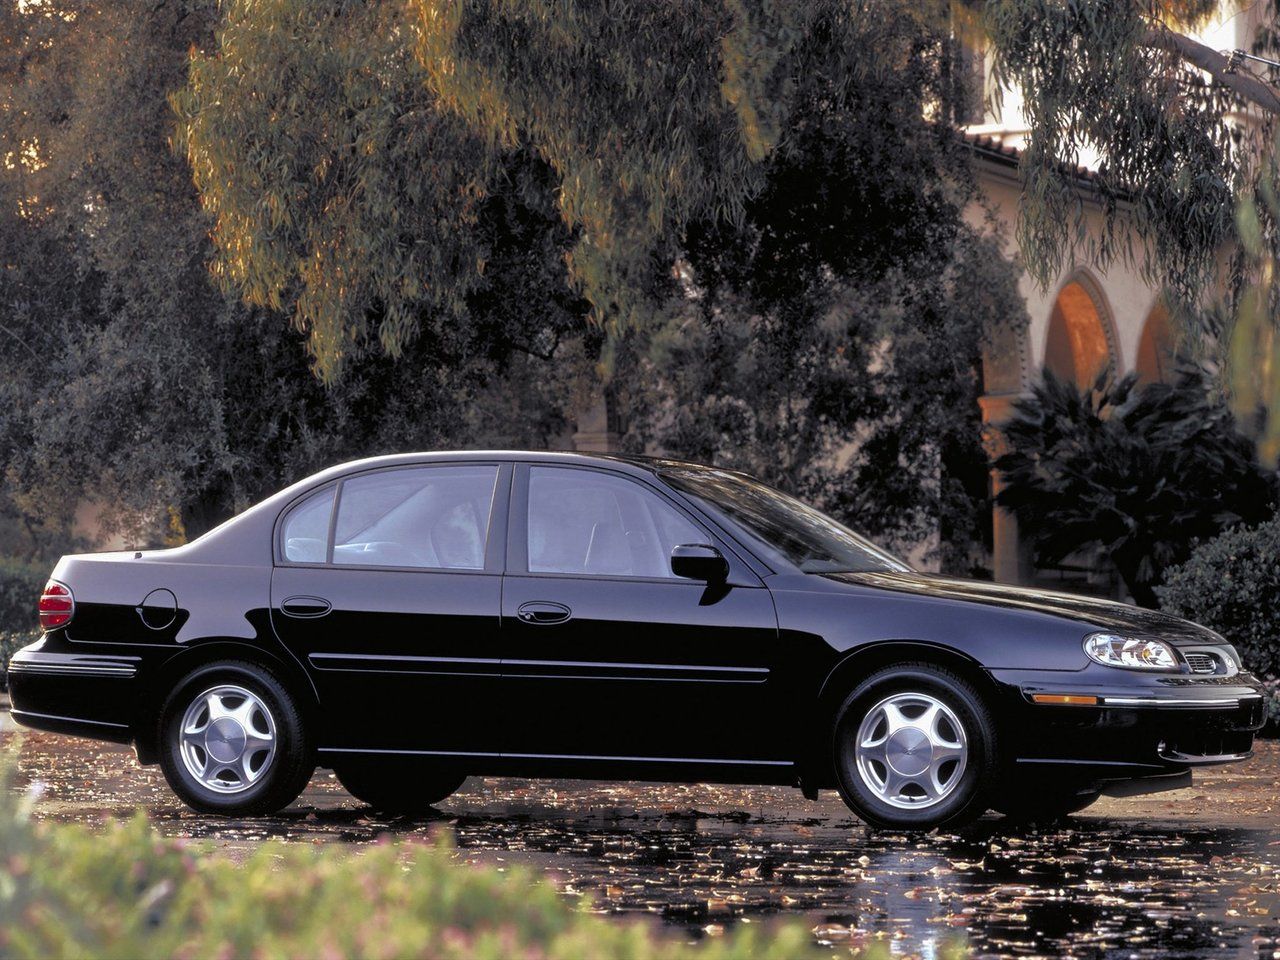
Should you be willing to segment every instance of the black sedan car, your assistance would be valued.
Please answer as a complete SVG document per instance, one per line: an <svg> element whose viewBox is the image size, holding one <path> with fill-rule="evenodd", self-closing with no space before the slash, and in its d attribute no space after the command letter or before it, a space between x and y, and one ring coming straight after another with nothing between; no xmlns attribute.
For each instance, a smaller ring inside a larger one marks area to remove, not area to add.
<svg viewBox="0 0 1280 960"><path fill-rule="evenodd" d="M284 490L189 544L175 549L66 556L39 601L43 637L14 656L8 670L14 719L31 727L133 744L140 762L160 764L173 790L194 809L237 815L268 813L293 802L318 764L331 768L354 796L390 812L412 812L442 800L472 774L792 784L809 796L831 787L868 823L897 829L958 825L990 809L1037 818L1078 810L1103 793L1122 795L1186 786L1194 767L1245 759L1264 717L1260 686L1222 637L1194 624L1125 604L922 574L803 502L737 473L669 460L548 453L478 452L389 456L337 466Z"/></svg>

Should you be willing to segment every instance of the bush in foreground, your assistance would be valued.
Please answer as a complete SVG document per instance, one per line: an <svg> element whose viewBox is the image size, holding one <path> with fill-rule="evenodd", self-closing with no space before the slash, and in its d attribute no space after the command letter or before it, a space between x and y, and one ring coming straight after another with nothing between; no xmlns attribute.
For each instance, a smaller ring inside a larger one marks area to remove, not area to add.
<svg viewBox="0 0 1280 960"><path fill-rule="evenodd" d="M1185 563L1168 571L1164 585L1156 589L1162 609L1210 627L1223 635L1240 653L1247 668L1265 677L1280 678L1280 516L1255 526L1234 528L1197 546Z"/></svg>
<svg viewBox="0 0 1280 960"><path fill-rule="evenodd" d="M426 957L453 960L615 957L654 960L829 957L803 925L744 926L727 936L691 945L646 922L607 920L568 903L555 889L521 868L506 872L460 864L449 842L381 844L358 853L268 842L242 864L157 835L143 816L92 833L83 827L32 823L9 779L0 770L0 957Z"/></svg>

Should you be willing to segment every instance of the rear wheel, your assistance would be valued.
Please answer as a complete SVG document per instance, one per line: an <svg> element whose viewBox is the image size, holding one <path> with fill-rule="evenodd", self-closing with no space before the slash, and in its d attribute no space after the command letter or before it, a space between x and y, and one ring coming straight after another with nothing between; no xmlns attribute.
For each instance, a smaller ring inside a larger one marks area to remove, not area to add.
<svg viewBox="0 0 1280 960"><path fill-rule="evenodd" d="M862 819L875 826L894 829L919 830L961 826L986 812L988 788L996 762L996 727L981 695L967 679L945 668L922 662L887 667L866 678L846 699L837 714L833 739L838 790L848 806Z"/></svg>
<svg viewBox="0 0 1280 960"><path fill-rule="evenodd" d="M391 762L370 762L366 763L351 763L335 768L334 772L343 787L353 796L381 812L398 815L417 815L453 794L466 781L466 775L455 770Z"/></svg>
<svg viewBox="0 0 1280 960"><path fill-rule="evenodd" d="M168 784L187 805L202 812L239 816L270 814L290 804L304 789L314 769L314 756L297 700L271 671L250 662L228 661L199 667L179 683L161 710L160 763Z"/></svg>

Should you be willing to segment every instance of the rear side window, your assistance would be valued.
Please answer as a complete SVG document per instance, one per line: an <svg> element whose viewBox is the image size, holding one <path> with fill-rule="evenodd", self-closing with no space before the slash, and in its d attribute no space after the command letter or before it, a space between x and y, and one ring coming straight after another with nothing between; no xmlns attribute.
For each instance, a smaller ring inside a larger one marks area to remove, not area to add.
<svg viewBox="0 0 1280 960"><path fill-rule="evenodd" d="M331 486L308 498L293 508L284 521L282 535L284 559L296 563L325 563L327 554L327 541L336 487Z"/></svg>
<svg viewBox="0 0 1280 960"><path fill-rule="evenodd" d="M487 533L498 468L492 465L459 465L388 470L357 476L342 483L331 559L334 564L438 569L483 570Z"/></svg>

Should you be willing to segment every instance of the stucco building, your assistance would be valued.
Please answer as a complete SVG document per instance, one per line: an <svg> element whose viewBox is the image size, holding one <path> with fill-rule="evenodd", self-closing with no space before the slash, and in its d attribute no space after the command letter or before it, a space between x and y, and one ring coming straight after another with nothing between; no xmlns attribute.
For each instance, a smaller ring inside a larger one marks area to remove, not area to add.
<svg viewBox="0 0 1280 960"><path fill-rule="evenodd" d="M1103 267L1086 261L1065 264L1053 282L1043 289L1025 274L1020 284L1030 322L1024 335L1002 337L984 356L984 395L981 402L984 423L991 445L999 447L999 428L1010 416L1015 399L1024 394L1043 367L1082 386L1092 383L1105 368L1119 375L1135 372L1144 382L1169 378L1177 344L1160 291L1146 282L1137 266L1118 261ZM981 120L966 130L974 150L976 174L986 203L1011 239L1015 235L1020 189L1017 158L1028 134L1018 90L1004 90L998 113L987 109ZM1103 592L1117 592L1119 587L1109 571L1089 567L1087 560L1056 570L1036 570L1021 543L1014 518L998 508L994 511L992 571L997 580L1019 583L1065 580ZM1250 50L1268 13L1262 5L1227 1L1221 4L1218 15L1194 35L1215 50ZM1096 168L1096 158L1083 155L1077 184L1087 219L1100 226L1101 211L1090 188L1090 170ZM1000 478L993 469L990 483L998 491Z"/></svg>

